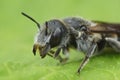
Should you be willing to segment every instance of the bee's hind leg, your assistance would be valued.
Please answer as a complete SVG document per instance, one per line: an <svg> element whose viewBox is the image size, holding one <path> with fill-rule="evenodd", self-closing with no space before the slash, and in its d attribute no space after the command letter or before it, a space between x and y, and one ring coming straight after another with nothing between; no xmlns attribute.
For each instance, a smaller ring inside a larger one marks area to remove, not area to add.
<svg viewBox="0 0 120 80"><path fill-rule="evenodd" d="M120 52L120 41L116 40L118 39L112 38L105 38L106 40L110 45L111 46L118 52Z"/></svg>

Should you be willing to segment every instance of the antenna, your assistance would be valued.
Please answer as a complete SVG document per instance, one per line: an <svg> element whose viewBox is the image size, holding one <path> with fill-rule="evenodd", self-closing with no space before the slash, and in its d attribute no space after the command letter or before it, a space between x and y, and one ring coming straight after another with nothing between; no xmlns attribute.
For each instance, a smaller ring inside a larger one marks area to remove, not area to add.
<svg viewBox="0 0 120 80"><path fill-rule="evenodd" d="M28 15L23 12L21 12L21 14L28 18L37 24L37 25L40 30L40 24L34 19Z"/></svg>

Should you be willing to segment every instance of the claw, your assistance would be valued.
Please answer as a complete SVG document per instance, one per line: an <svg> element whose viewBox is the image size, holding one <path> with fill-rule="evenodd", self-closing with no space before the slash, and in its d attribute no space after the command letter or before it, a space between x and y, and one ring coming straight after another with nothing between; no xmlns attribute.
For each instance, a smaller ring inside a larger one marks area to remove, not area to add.
<svg viewBox="0 0 120 80"><path fill-rule="evenodd" d="M35 57L36 53L36 49L34 48L33 48L33 51L32 51Z"/></svg>
<svg viewBox="0 0 120 80"><path fill-rule="evenodd" d="M40 53L41 58L44 58L51 48L49 44L48 44L40 51L41 55Z"/></svg>
<svg viewBox="0 0 120 80"><path fill-rule="evenodd" d="M49 44L45 45L46 46L41 46L38 44L34 44L33 46L33 50L32 51L35 57L36 54L37 48L42 59L43 58L44 58L50 50L51 48Z"/></svg>
<svg viewBox="0 0 120 80"><path fill-rule="evenodd" d="M38 47L35 43L33 46L33 50L32 51L35 57L36 53Z"/></svg>

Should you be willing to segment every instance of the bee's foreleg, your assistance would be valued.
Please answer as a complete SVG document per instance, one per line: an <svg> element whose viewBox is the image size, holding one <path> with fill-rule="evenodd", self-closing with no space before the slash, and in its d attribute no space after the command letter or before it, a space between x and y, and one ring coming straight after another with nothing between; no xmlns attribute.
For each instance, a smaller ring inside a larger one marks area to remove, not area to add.
<svg viewBox="0 0 120 80"><path fill-rule="evenodd" d="M66 48L70 38L69 35L69 33L65 33L67 34L63 37L59 46L55 53L54 57L56 58L59 54L63 48Z"/></svg>
<svg viewBox="0 0 120 80"><path fill-rule="evenodd" d="M120 52L120 41L116 40L118 39L112 38L106 38L106 40L115 50Z"/></svg>
<svg viewBox="0 0 120 80"><path fill-rule="evenodd" d="M94 53L97 46L96 42L95 44L94 42L87 52L84 59L80 65L80 67L78 69L78 73L80 73L80 72L84 67L86 65L90 58L93 54Z"/></svg>
<svg viewBox="0 0 120 80"><path fill-rule="evenodd" d="M50 51L47 55L54 58L55 51L51 50ZM64 61L64 57L63 59L59 54L56 58L58 60L59 60L60 63Z"/></svg>

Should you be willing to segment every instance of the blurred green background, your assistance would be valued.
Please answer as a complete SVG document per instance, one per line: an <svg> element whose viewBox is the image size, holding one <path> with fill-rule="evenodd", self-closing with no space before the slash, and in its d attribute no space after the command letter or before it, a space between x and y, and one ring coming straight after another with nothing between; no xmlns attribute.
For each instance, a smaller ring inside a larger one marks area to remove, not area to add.
<svg viewBox="0 0 120 80"><path fill-rule="evenodd" d="M116 52L109 50L111 51L105 51L106 54L94 57L91 60L86 66L83 70L80 75L76 75L76 72L83 57L83 54L79 54L80 52L73 50L71 50L71 54L70 59L65 65L57 65L58 61L55 60L49 57L44 58L46 59L41 59L38 55L34 57L32 53L32 47L35 33L37 32L37 28L35 24L21 15L21 12L25 12L33 17L42 24L45 21L55 18L62 18L70 16L80 16L90 20L98 20L110 22L120 22L120 0L0 0L0 80L103 80L120 80L120 75L119 77L120 71L120 54L113 54Z"/></svg>

